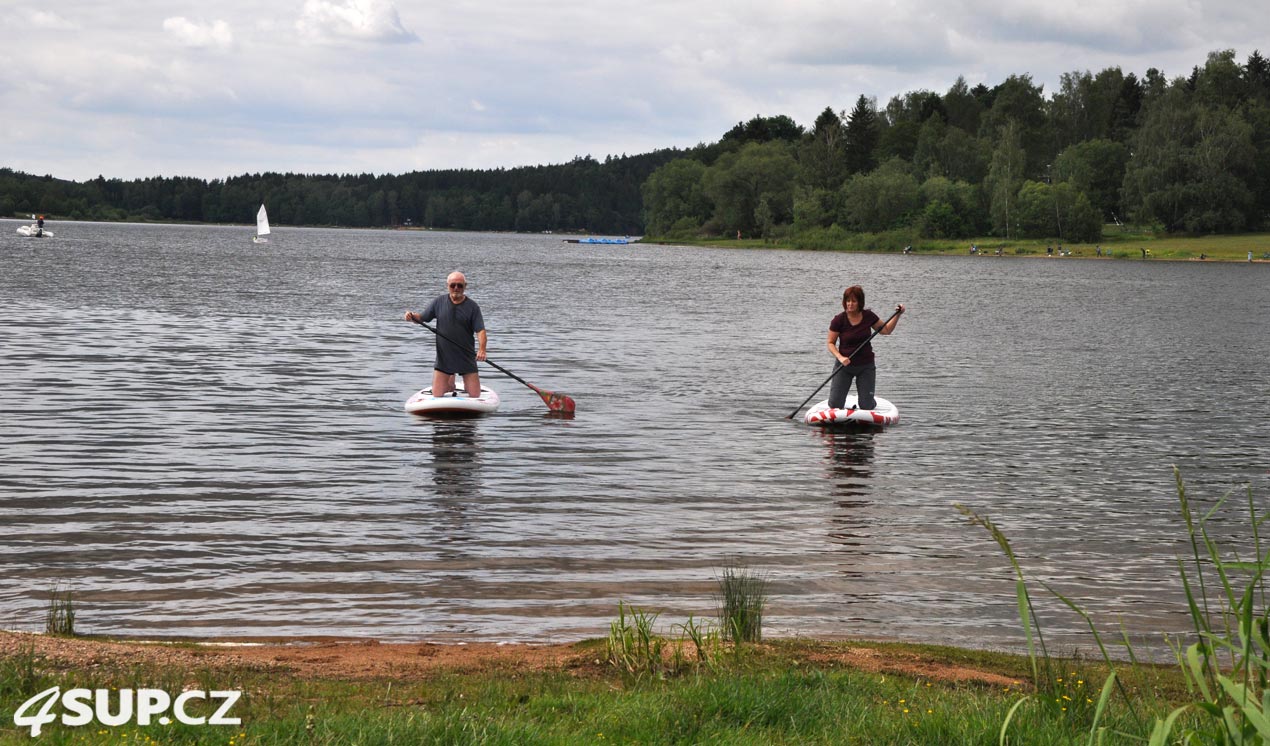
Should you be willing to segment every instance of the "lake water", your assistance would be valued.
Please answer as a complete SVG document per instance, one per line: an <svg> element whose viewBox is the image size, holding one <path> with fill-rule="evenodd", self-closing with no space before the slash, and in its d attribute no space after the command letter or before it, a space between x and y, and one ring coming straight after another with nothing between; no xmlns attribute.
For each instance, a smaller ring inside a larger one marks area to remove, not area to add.
<svg viewBox="0 0 1270 746"><path fill-rule="evenodd" d="M145 636L316 635L545 641L604 635L620 601L661 611L664 625L715 614L717 578L725 567L745 566L771 581L766 635L867 636L990 647L1021 645L1009 566L989 536L954 509L959 502L996 521L1010 538L1026 570L1083 604L1102 623L1150 640L1188 627L1174 564L1183 537L1172 467L1180 466L1192 498L1208 504L1231 489L1270 497L1270 265L846 254L564 244L560 237L282 228L258 247L247 228L58 223L53 241L18 238L13 221L0 223L0 549L0 627L39 629L54 585L74 591L80 631ZM574 420L552 419L533 391L489 369L483 380L503 395L502 411L480 421L434 422L402 413L403 400L429 382L434 337L400 317L438 295L450 270L465 270L490 330L490 358L527 380L577 400ZM903 422L883 432L824 432L784 418L829 375L824 336L846 285L859 283L882 318L900 301L909 307L895 335L876 339L880 394L899 405ZM1047 633L1058 643L1085 644L1080 619L1042 599Z"/></svg>

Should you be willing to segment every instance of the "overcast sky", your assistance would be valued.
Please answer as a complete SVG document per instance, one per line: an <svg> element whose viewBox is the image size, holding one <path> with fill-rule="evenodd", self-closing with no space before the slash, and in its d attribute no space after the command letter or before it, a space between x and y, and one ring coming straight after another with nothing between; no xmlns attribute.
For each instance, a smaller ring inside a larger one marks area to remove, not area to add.
<svg viewBox="0 0 1270 746"><path fill-rule="evenodd" d="M1241 62L1256 48L1270 57L1270 19L1260 2L1241 0L768 0L749 2L682 0L483 0L196 0L0 0L5 40L0 45L0 166L65 178L176 176L219 178L250 172L393 173L452 167L481 168L562 162L587 153L597 158L714 141L738 121L784 113L807 127L826 106L848 111L860 94L876 97L881 107L895 94L922 89L944 93L959 75L992 86L1012 74L1028 74L1051 95L1062 73L1115 67L1140 75L1153 66L1172 78L1203 64L1209 51L1232 48Z"/></svg>

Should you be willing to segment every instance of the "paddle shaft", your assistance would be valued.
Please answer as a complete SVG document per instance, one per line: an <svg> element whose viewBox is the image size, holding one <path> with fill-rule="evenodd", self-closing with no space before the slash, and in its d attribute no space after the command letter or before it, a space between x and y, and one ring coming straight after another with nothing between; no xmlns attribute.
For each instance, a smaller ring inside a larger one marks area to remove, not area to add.
<svg viewBox="0 0 1270 746"><path fill-rule="evenodd" d="M835 376L845 367L839 364L827 378L798 407L785 418L792 419L797 413L804 406ZM866 340L856 347L848 357L848 359L853 358L865 345L869 344L872 340L890 321L902 313L897 309L893 314L876 329L873 332Z"/></svg>
<svg viewBox="0 0 1270 746"><path fill-rule="evenodd" d="M416 323L422 326L441 338L446 340L475 357L465 346L454 340L421 320L417 320ZM484 362L512 378L537 392L541 391L539 388L525 381L518 376L505 369L487 358Z"/></svg>

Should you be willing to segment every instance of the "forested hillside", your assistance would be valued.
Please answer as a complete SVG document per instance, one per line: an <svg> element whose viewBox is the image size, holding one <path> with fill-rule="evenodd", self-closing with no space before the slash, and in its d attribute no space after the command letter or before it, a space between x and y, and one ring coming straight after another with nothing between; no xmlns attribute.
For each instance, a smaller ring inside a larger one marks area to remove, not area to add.
<svg viewBox="0 0 1270 746"><path fill-rule="evenodd" d="M1097 241L1105 222L1128 222L1182 233L1225 233L1264 230L1270 217L1270 63L1255 51L1241 63L1232 49L1214 52L1187 76L1170 79L1152 67L1140 77L1115 68L1066 74L1050 96L1027 75L1012 76L992 87L957 81L944 93L920 90L894 97L883 107L861 95L849 109L827 106L808 128L783 115L756 117L733 128L715 143L597 161L587 156L561 165L489 170L448 170L389 175L254 174L213 181L175 177L125 181L101 177L81 183L0 170L0 216L41 212L56 218L115 220L134 219L247 223L263 201L275 224L371 227L407 225L474 230L571 231L675 237L735 235L777 237L808 246L839 244L845 236L874 236L884 242L993 235Z"/></svg>
<svg viewBox="0 0 1270 746"><path fill-rule="evenodd" d="M610 158L601 163L590 157L578 158L568 164L493 170L454 170L415 172L401 175L329 175L262 173L209 181L184 177L158 177L128 181L101 177L81 183L0 169L0 216L26 215L37 212L61 219L184 221L223 223L251 223L261 202L267 205L273 225L380 227L408 225L467 230L525 231L566 230L632 234L642 232L641 185L657 167L687 152L679 150L665 150L641 155Z"/></svg>
<svg viewBox="0 0 1270 746"><path fill-rule="evenodd" d="M678 158L657 170L643 186L647 233L670 236L743 234L786 237L799 246L835 245L852 235L872 234L893 245L897 241L971 236L1054 237L1075 241L1097 241L1104 222L1131 222L1174 232L1208 233L1262 230L1270 213L1270 64L1256 51L1241 65L1232 51L1220 51L1186 77L1170 80L1153 68L1141 78L1116 68L1063 75L1059 90L1049 97L1027 76L1013 76L994 87L968 86L962 78L942 94L921 90L893 98L884 109L862 96L850 111L825 110L805 133L783 118L751 120L724 136L725 151L712 163L699 158Z"/></svg>

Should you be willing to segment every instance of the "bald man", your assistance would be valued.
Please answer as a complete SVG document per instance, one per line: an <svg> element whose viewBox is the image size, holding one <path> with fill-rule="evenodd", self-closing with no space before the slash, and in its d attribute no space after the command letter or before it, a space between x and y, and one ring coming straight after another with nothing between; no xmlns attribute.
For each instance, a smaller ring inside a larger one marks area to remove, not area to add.
<svg viewBox="0 0 1270 746"><path fill-rule="evenodd" d="M453 376L461 374L468 396L475 398L480 397L480 383L477 362L486 360L487 334L479 305L466 294L467 281L462 272L449 273L446 281L447 293L438 296L421 312L406 311L405 320L416 323L436 320L438 335L432 387L433 396L441 396L455 389ZM474 334L479 347L473 344Z"/></svg>

